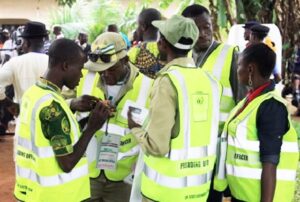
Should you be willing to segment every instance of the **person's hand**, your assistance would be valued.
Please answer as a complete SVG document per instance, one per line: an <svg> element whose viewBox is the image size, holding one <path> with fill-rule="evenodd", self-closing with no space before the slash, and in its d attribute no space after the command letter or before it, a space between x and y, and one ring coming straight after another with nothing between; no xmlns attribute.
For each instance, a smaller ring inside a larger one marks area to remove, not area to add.
<svg viewBox="0 0 300 202"><path fill-rule="evenodd" d="M100 99L97 98L93 96L88 95L84 95L77 98L72 99L71 104L70 102L70 107L72 111L76 111L83 112L90 111L94 108L96 104Z"/></svg>
<svg viewBox="0 0 300 202"><path fill-rule="evenodd" d="M104 105L100 100L98 103L97 101L95 108L91 111L88 122L87 126L87 130L90 130L95 132L100 129L108 118L110 113L110 111L108 107Z"/></svg>
<svg viewBox="0 0 300 202"><path fill-rule="evenodd" d="M110 100L102 100L104 101L100 101L108 108L109 108L110 113L109 114L110 119L112 116L113 118L115 111L116 113L116 108L112 105L111 104Z"/></svg>
<svg viewBox="0 0 300 202"><path fill-rule="evenodd" d="M131 129L135 127L141 127L141 125L140 125L133 120L132 115L132 109L128 108L130 109L128 110L127 114L128 120L127 118L128 122L128 128Z"/></svg>

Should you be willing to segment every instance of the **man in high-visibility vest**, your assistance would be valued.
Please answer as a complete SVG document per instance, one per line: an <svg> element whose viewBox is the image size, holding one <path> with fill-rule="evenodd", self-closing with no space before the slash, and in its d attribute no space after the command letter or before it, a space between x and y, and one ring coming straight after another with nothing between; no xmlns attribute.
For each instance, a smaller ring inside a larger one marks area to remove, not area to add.
<svg viewBox="0 0 300 202"><path fill-rule="evenodd" d="M171 202L196 201L205 202L208 196L212 174L216 156L216 149L218 132L219 110L222 89L219 83L208 73L199 68L197 68L192 58L187 57L188 52L192 49L198 38L199 32L196 25L193 20L180 16L175 16L165 21L154 21L153 25L159 29L160 35L158 46L160 53L166 55L168 60L166 66L159 72L152 89L150 96L149 122L142 127L132 120L132 109L128 113L128 121L129 127L145 153L144 158L144 164L141 183L141 191L144 197L144 201L158 201Z"/></svg>
<svg viewBox="0 0 300 202"><path fill-rule="evenodd" d="M222 85L223 89L220 111L219 137L220 136L225 123L231 110L236 104L237 102L245 97L247 90L245 86L239 84L237 78L237 48L217 41L213 40L213 31L211 18L208 9L201 5L196 4L186 7L181 15L193 19L197 26L199 31L199 37L197 43L196 43L190 56L194 59L196 66L201 68L213 74ZM222 202L222 193L212 190L208 201L217 202ZM223 191L223 187L224 183L220 182L217 182L211 186L214 186L217 191Z"/></svg>
<svg viewBox="0 0 300 202"><path fill-rule="evenodd" d="M71 89L78 85L81 75L81 70L85 61L85 55L81 49L74 41L67 39L58 39L50 46L49 53L49 66L44 78L42 78L33 86L28 89L23 96L19 121L16 131L17 138L16 169L16 181L14 193L17 199L21 201L36 202L42 201L49 202L76 202L85 200L90 197L87 159L83 156L90 140L94 134L105 122L109 114L108 108L100 102L97 103L92 111L86 128L81 132L75 117L67 104L61 94L61 90L64 85Z"/></svg>
<svg viewBox="0 0 300 202"><path fill-rule="evenodd" d="M121 35L113 32L107 32L98 36L92 44L92 51L88 56L88 61L85 66L84 76L81 81L77 89L77 95L87 95L94 96L103 100L109 100L109 105L115 110L114 114L102 128L98 130L88 147L87 154L91 187L91 201L102 201L125 202L129 200L135 164L139 153L139 147L136 141L130 132L127 125L127 110L122 114L123 109L130 103L141 108L146 108L150 90L153 80L138 72L137 68L129 62L126 49L126 44ZM85 114L79 114L78 118L84 120Z"/></svg>

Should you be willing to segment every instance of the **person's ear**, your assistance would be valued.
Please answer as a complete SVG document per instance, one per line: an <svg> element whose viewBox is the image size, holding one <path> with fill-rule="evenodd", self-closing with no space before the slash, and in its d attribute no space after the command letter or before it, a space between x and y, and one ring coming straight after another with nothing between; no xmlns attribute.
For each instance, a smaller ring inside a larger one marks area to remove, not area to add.
<svg viewBox="0 0 300 202"><path fill-rule="evenodd" d="M68 63L66 61L62 63L62 70L64 71L68 71L69 67Z"/></svg>
<svg viewBox="0 0 300 202"><path fill-rule="evenodd" d="M123 64L127 64L129 61L129 57L126 55L123 59L122 57L122 62Z"/></svg>
<svg viewBox="0 0 300 202"><path fill-rule="evenodd" d="M146 31L148 27L147 26L146 24L142 24L141 27L141 29L144 33Z"/></svg>
<svg viewBox="0 0 300 202"><path fill-rule="evenodd" d="M160 46L163 50L167 50L168 44L167 46L166 39L162 38L160 38L160 40L158 42Z"/></svg>
<svg viewBox="0 0 300 202"><path fill-rule="evenodd" d="M248 66L248 70L249 74L253 73L254 69L254 64L252 63L251 62Z"/></svg>

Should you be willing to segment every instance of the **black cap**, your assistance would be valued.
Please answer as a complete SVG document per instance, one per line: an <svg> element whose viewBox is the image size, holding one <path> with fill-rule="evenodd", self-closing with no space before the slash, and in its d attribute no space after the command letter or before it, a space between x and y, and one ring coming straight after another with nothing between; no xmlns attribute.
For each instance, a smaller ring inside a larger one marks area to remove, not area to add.
<svg viewBox="0 0 300 202"><path fill-rule="evenodd" d="M262 25L258 24L260 25L255 25L251 27L251 31L254 33L266 34L267 35L270 29L266 26Z"/></svg>
<svg viewBox="0 0 300 202"><path fill-rule="evenodd" d="M253 26L255 25L259 25L260 23L256 21L250 21L246 22L244 26L243 27L243 28L248 29L249 29Z"/></svg>
<svg viewBox="0 0 300 202"><path fill-rule="evenodd" d="M31 21L25 25L25 26L24 30L20 36L20 37L27 38L35 38L44 37L48 34L46 29L45 24L39 22Z"/></svg>

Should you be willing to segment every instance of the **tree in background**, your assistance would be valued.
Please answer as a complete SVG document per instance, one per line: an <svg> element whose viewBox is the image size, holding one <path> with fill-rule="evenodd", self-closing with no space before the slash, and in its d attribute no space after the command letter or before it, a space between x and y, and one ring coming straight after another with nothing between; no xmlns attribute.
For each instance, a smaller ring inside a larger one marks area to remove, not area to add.
<svg viewBox="0 0 300 202"><path fill-rule="evenodd" d="M214 37L218 40L224 41L231 26L236 23L240 24L244 23L248 20L256 20L265 23L275 23L281 32L283 43L283 62L285 63L286 59L290 58L295 45L300 41L300 0L211 0L207 1L201 0L161 0L157 2L160 10L165 10L173 4L177 7L176 13L180 14L183 9L187 6L196 3L202 4L210 9L214 28ZM158 1L150 0L142 0L140 1L130 0L126 10L121 10L120 5L121 1L106 0L57 0L60 5L64 5L63 9L55 11L50 24L61 24L64 30L65 36L70 36L74 37L80 29L86 29L90 35L90 41L94 40L96 36L103 32L105 28L108 24L115 23L119 25L122 32L127 33L134 31L136 24L136 18L143 7L148 7Z"/></svg>

